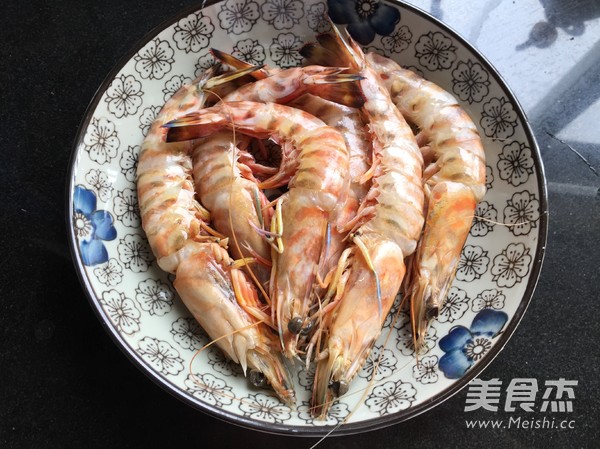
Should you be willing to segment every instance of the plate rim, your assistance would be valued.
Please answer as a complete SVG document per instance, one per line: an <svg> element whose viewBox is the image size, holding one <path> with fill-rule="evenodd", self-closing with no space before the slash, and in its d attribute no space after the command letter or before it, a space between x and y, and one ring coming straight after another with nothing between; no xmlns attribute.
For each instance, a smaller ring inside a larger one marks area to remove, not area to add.
<svg viewBox="0 0 600 449"><path fill-rule="evenodd" d="M530 304L538 284L547 245L548 218L548 201L547 182L541 152L524 110L507 82L486 57L472 44L450 26L423 9L401 0L380 0L386 3L399 6L433 23L442 29L447 31L468 50L486 67L511 102L521 122L527 140L531 145L531 151L537 172L537 184L540 194L540 211L538 240L531 272L522 299L499 339L481 361L453 384L420 404L397 413L341 425L299 426L256 421L198 401L145 364L110 322L93 293L94 289L84 272L72 223L72 211L75 167L78 159L78 150L82 144L85 133L102 96L115 77L140 49L168 27L190 14L226 0L208 0L182 9L154 27L135 42L133 46L117 61L96 90L84 113L76 132L68 164L66 188L65 217L68 234L68 243L74 267L87 299L104 329L129 360L152 381L177 399L197 410L228 423L252 430L287 436L317 437L350 435L384 428L413 418L441 404L462 390L472 380L484 371L503 349L515 332Z"/></svg>

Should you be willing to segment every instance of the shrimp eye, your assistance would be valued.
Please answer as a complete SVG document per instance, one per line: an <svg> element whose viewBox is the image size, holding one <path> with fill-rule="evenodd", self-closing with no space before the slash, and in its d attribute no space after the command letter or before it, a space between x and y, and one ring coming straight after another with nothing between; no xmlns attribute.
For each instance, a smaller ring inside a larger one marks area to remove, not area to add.
<svg viewBox="0 0 600 449"><path fill-rule="evenodd" d="M267 386L267 380L265 376L262 372L254 370L251 370L248 377L249 381L253 386L262 388Z"/></svg>
<svg viewBox="0 0 600 449"><path fill-rule="evenodd" d="M314 321L309 321L307 325L300 330L300 334L303 335L307 335L311 332L314 327L315 324Z"/></svg>
<svg viewBox="0 0 600 449"><path fill-rule="evenodd" d="M329 387L335 397L339 397L345 395L347 392L349 388L348 389L348 384L344 381L335 381L330 383Z"/></svg>
<svg viewBox="0 0 600 449"><path fill-rule="evenodd" d="M302 328L302 318L298 316L296 316L291 319L288 323L288 328L289 332L295 335L299 334L301 332Z"/></svg>
<svg viewBox="0 0 600 449"><path fill-rule="evenodd" d="M427 309L425 315L426 320L431 320L437 318L437 317L439 313L439 309L437 306L433 306L433 307Z"/></svg>

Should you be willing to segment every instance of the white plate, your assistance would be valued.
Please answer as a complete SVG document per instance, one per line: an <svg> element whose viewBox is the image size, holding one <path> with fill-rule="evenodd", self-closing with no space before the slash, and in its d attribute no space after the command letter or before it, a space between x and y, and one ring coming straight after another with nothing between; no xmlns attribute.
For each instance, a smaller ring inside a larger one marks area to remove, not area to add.
<svg viewBox="0 0 600 449"><path fill-rule="evenodd" d="M476 214L497 222L514 223L526 217L527 224L509 227L478 220L472 226L448 301L429 332L426 354L415 360L406 312L392 325L390 318L372 354L383 354L378 371L373 373L373 363L367 363L325 422L315 421L308 411L310 376L304 372L297 374L298 409L285 406L269 391L249 387L239 368L228 362L214 345L199 354L189 369L192 356L209 341L174 293L170 278L157 267L140 225L135 182L136 159L146 131L164 102L183 84L213 63L208 48L215 47L253 62L287 67L301 64L299 47L330 27L324 16L327 5L322 1L280 0L225 0L197 10L186 10L145 37L108 76L90 105L76 139L73 152L68 202L69 228L75 265L87 294L101 321L129 358L161 386L198 409L243 426L279 433L314 435L326 433L355 411L338 432L351 433L386 426L422 413L456 393L487 366L511 336L527 308L540 272L547 230L546 188L539 151L518 102L491 65L457 34L424 12L399 2L336 1L356 38L369 50L387 55L453 93L478 125L486 148L488 191ZM212 389L204 389L191 379L194 374ZM465 343L457 346L456 335L468 336ZM462 366L445 362L460 359Z"/></svg>

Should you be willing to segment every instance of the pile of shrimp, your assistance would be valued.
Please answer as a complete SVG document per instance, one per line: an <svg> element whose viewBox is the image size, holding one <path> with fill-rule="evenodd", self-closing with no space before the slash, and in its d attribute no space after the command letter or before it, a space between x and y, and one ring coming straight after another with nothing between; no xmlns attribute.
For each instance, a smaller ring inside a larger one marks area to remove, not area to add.
<svg viewBox="0 0 600 449"><path fill-rule="evenodd" d="M289 69L255 67L217 50L211 52L222 65L215 66L175 94L163 107L143 143L138 164L138 192L142 224L160 268L175 275L174 285L184 304L228 358L240 364L254 386L270 386L285 404L295 404L292 361L300 360L302 365L315 364L311 411L323 420L335 399L348 391L349 385L366 360L397 296L409 301L416 354L423 345L428 325L441 309L473 219L475 208L485 193L485 159L477 128L451 95L389 59L373 53L365 54L353 40L335 33L322 35L301 50L308 65Z"/></svg>

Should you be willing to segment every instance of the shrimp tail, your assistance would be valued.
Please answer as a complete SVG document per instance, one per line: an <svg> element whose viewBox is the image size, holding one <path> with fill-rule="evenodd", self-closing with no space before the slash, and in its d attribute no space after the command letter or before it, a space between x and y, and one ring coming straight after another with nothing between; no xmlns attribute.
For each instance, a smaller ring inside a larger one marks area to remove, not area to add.
<svg viewBox="0 0 600 449"><path fill-rule="evenodd" d="M222 128L222 115L217 114L213 114L204 111L201 113L195 112L182 116L161 126L167 130L165 137L165 142L177 142L191 140L211 135L214 132Z"/></svg>
<svg viewBox="0 0 600 449"><path fill-rule="evenodd" d="M349 35L347 36L348 42L346 42L336 27L332 27L334 33L323 33L316 36L317 43L307 43L300 49L300 54L306 58L309 63L314 64L319 64L328 66L333 65L349 67L354 70L360 70L365 64L363 52L358 45Z"/></svg>
<svg viewBox="0 0 600 449"><path fill-rule="evenodd" d="M313 42L310 42L303 45L299 52L310 64L326 65L327 64L335 64L339 62L343 62L336 53L325 48L317 43Z"/></svg>
<svg viewBox="0 0 600 449"><path fill-rule="evenodd" d="M216 59L222 63L231 67L238 70L242 69L249 69L255 68L249 72L256 79L263 79L269 77L271 73L268 68L265 68L263 64L259 67L237 58L232 55L217 49L211 47L210 52L213 56Z"/></svg>
<svg viewBox="0 0 600 449"><path fill-rule="evenodd" d="M356 82L364 78L357 74L331 74L329 75L315 75L307 79L304 83L309 84L308 88L308 92L330 101L346 106L354 108L361 108L364 104L365 98L360 87Z"/></svg>
<svg viewBox="0 0 600 449"><path fill-rule="evenodd" d="M265 65L256 66L244 67L232 72L228 72L212 78L207 81L204 88L209 89L213 87L227 83L247 75L251 75L253 73L262 69Z"/></svg>

